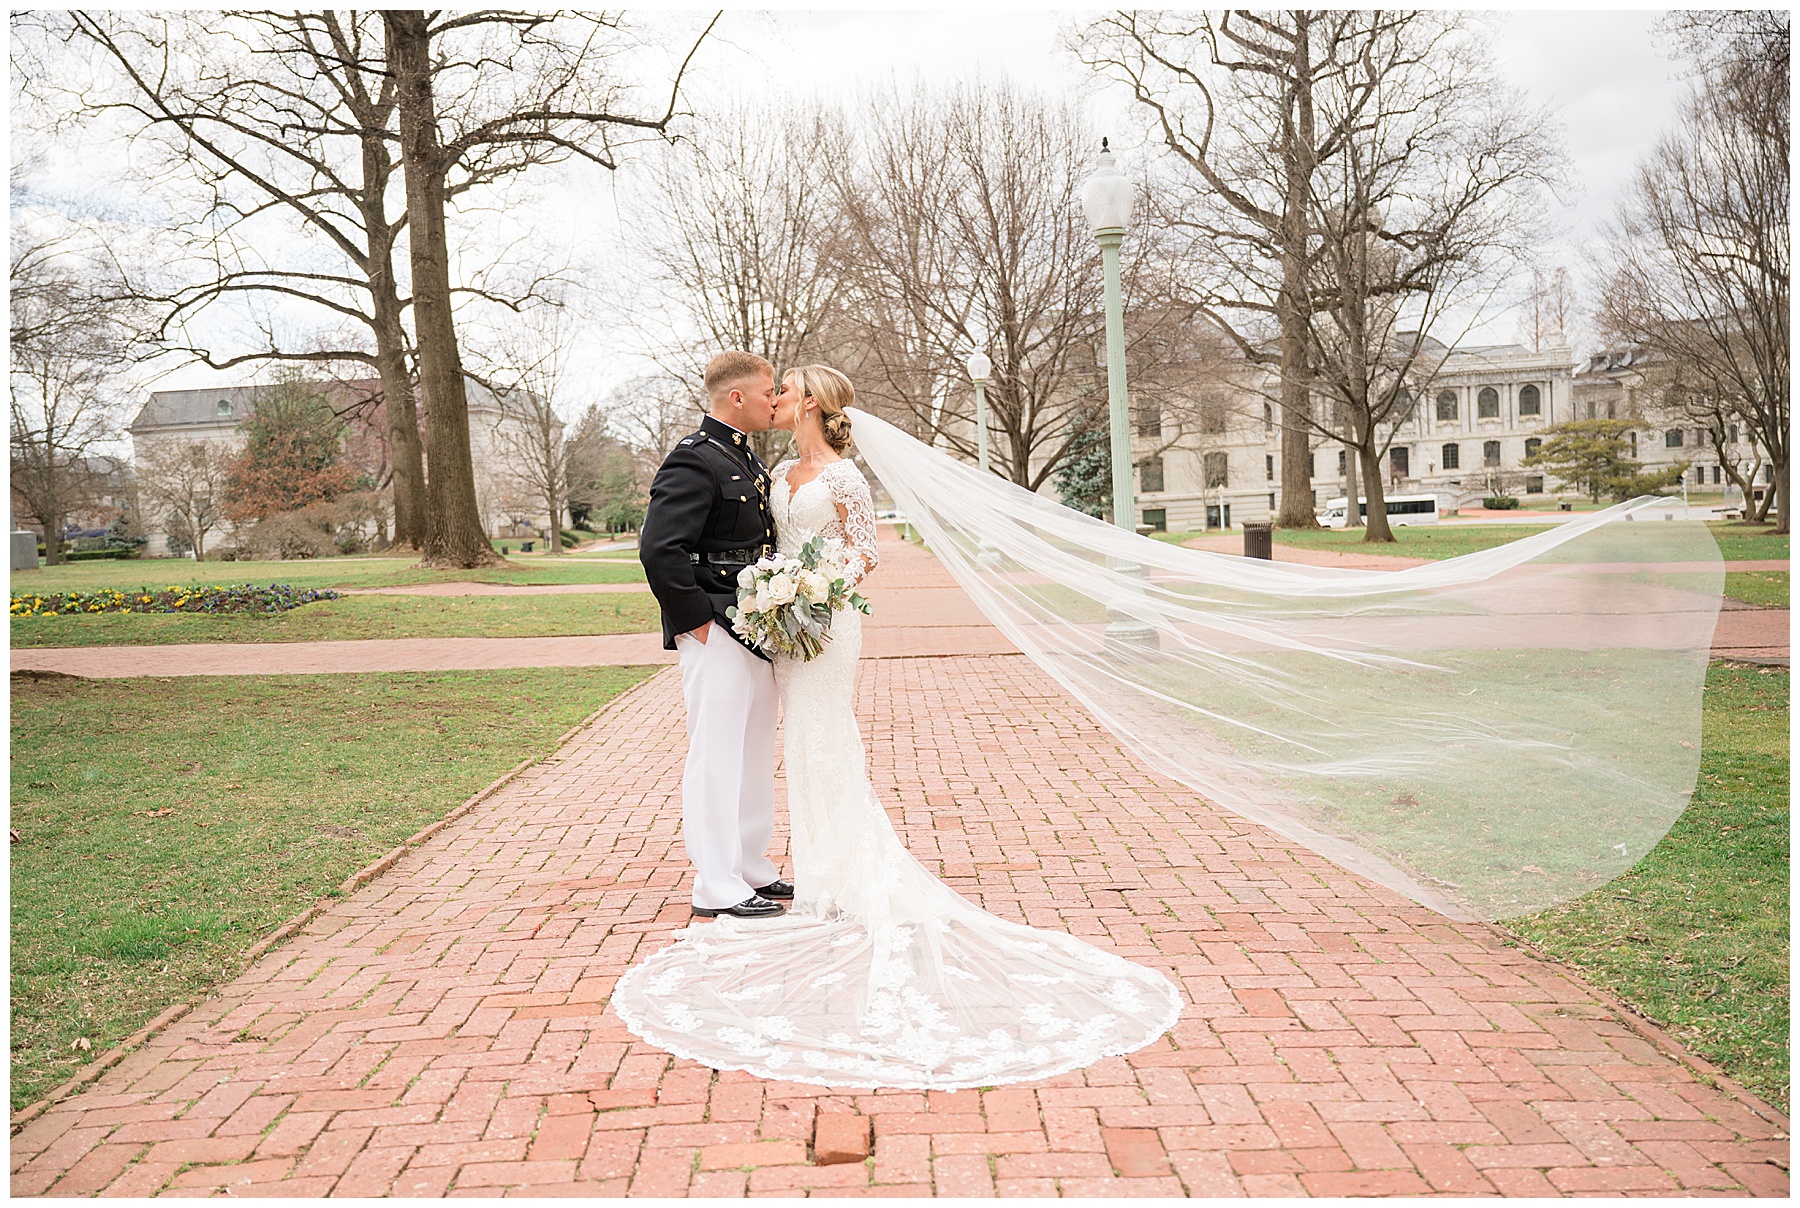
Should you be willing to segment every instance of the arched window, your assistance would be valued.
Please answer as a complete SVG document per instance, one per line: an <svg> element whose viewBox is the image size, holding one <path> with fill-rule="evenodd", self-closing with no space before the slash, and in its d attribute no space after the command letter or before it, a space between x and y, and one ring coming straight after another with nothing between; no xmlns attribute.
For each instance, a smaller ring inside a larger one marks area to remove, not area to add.
<svg viewBox="0 0 1800 1208"><path fill-rule="evenodd" d="M1444 389L1439 392L1436 397L1436 418L1440 421L1455 421L1458 417L1458 399L1454 390Z"/></svg>
<svg viewBox="0 0 1800 1208"><path fill-rule="evenodd" d="M1272 406L1268 403L1263 404L1263 428L1265 437L1271 435L1273 428L1273 419Z"/></svg>
<svg viewBox="0 0 1800 1208"><path fill-rule="evenodd" d="M1477 400L1478 404L1477 419L1499 418L1499 394L1493 387L1484 387L1479 391Z"/></svg>
<svg viewBox="0 0 1800 1208"><path fill-rule="evenodd" d="M1501 460L1501 444L1498 440L1484 441L1483 450L1483 457L1484 465L1490 467L1500 466Z"/></svg>
<svg viewBox="0 0 1800 1208"><path fill-rule="evenodd" d="M1536 455L1539 451L1543 442L1540 438L1533 437L1526 439L1524 449L1526 459Z"/></svg>
<svg viewBox="0 0 1800 1208"><path fill-rule="evenodd" d="M1441 464L1443 469L1448 470L1460 469L1460 449L1458 444L1451 443L1443 445L1441 451Z"/></svg>
<svg viewBox="0 0 1800 1208"><path fill-rule="evenodd" d="M1682 448L1684 436L1683 429L1673 429L1665 431L1665 448Z"/></svg>
<svg viewBox="0 0 1800 1208"><path fill-rule="evenodd" d="M232 414L232 403L228 400L222 399L217 401L216 410L218 415L225 416Z"/></svg>
<svg viewBox="0 0 1800 1208"><path fill-rule="evenodd" d="M1518 410L1520 415L1541 415L1541 395L1538 386L1528 384L1521 388L1518 397Z"/></svg>

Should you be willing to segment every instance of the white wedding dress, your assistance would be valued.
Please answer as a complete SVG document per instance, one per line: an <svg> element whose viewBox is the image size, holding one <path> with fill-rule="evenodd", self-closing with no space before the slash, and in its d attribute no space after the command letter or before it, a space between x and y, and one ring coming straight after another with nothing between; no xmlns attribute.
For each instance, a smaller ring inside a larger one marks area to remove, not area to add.
<svg viewBox="0 0 1800 1208"><path fill-rule="evenodd" d="M728 916L687 928L668 946L623 974L611 1002L631 1032L683 1058L774 1079L831 1086L957 1089L1045 1078L1148 1045L1175 1024L1182 1007L1179 990L1163 975L1062 933L1035 929L987 914L940 882L904 848L869 783L853 705L862 616L850 609L836 615L827 649L810 663L780 658L774 666L782 703L795 901L785 917L744 921ZM868 485L852 461L842 459L790 492L785 462L771 476L771 501L781 552L793 554L814 534L843 541L856 578L876 564L875 518Z"/></svg>

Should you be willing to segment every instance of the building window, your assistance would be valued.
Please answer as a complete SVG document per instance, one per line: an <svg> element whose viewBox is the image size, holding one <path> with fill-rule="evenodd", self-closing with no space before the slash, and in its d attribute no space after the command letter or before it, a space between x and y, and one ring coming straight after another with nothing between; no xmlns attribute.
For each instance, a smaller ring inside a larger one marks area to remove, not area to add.
<svg viewBox="0 0 1800 1208"><path fill-rule="evenodd" d="M1151 457L1140 463L1140 490L1146 493L1156 493L1164 491L1164 466L1162 457Z"/></svg>
<svg viewBox="0 0 1800 1208"><path fill-rule="evenodd" d="M1733 424L1728 427L1728 441L1733 444L1737 443L1739 438L1737 425Z"/></svg>
<svg viewBox="0 0 1800 1208"><path fill-rule="evenodd" d="M1338 471L1338 476L1342 478L1347 476L1347 458L1345 450L1341 449L1337 451Z"/></svg>
<svg viewBox="0 0 1800 1208"><path fill-rule="evenodd" d="M1224 452L1213 452L1204 454L1204 475L1203 484L1205 488L1223 487L1228 486L1228 455Z"/></svg>
<svg viewBox="0 0 1800 1208"><path fill-rule="evenodd" d="M1456 393L1448 388L1439 392L1436 397L1436 418L1440 421L1455 421L1458 417L1458 401Z"/></svg>
<svg viewBox="0 0 1800 1208"><path fill-rule="evenodd" d="M1694 486L1702 486L1706 485L1706 468L1703 466L1694 468Z"/></svg>
<svg viewBox="0 0 1800 1208"><path fill-rule="evenodd" d="M1501 453L1501 446L1499 441L1486 441L1483 446L1483 456L1484 466L1495 467L1500 465Z"/></svg>
<svg viewBox="0 0 1800 1208"><path fill-rule="evenodd" d="M1271 492L1268 497L1269 503L1269 509L1272 515L1276 508L1276 498L1275 493Z"/></svg>
<svg viewBox="0 0 1800 1208"><path fill-rule="evenodd" d="M1402 422L1413 419L1416 403L1409 389L1404 386L1399 386L1396 391L1396 413Z"/></svg>
<svg viewBox="0 0 1800 1208"><path fill-rule="evenodd" d="M1665 431L1665 447L1670 448L1680 448L1683 444L1683 430L1679 429L1673 429Z"/></svg>
<svg viewBox="0 0 1800 1208"><path fill-rule="evenodd" d="M1151 407L1135 408L1136 435L1150 437L1160 436L1162 429L1160 408Z"/></svg>
<svg viewBox="0 0 1800 1208"><path fill-rule="evenodd" d="M1534 437L1526 439L1524 448L1526 458L1529 458L1537 454L1541 447L1543 441L1539 438Z"/></svg>
<svg viewBox="0 0 1800 1208"><path fill-rule="evenodd" d="M1531 476L1526 478L1526 493L1531 495L1542 494L1544 490L1544 478L1541 476Z"/></svg>
<svg viewBox="0 0 1800 1208"><path fill-rule="evenodd" d="M1208 505L1206 509L1206 528L1224 528L1229 529L1231 525L1230 512L1230 504L1225 504L1222 508L1218 505Z"/></svg>
<svg viewBox="0 0 1800 1208"><path fill-rule="evenodd" d="M1274 459L1272 455L1265 455L1265 481L1274 481Z"/></svg>
<svg viewBox="0 0 1800 1208"><path fill-rule="evenodd" d="M1394 447L1389 450L1391 476L1397 479L1406 477L1410 473L1409 460L1409 449L1405 447Z"/></svg>
<svg viewBox="0 0 1800 1208"><path fill-rule="evenodd" d="M221 399L217 403L217 414L221 416L226 416L232 414L232 403L228 400Z"/></svg>
<svg viewBox="0 0 1800 1208"><path fill-rule="evenodd" d="M1518 397L1518 411L1521 416L1530 415L1534 416L1541 415L1541 396L1538 387L1534 385L1527 385L1521 388Z"/></svg>
<svg viewBox="0 0 1800 1208"><path fill-rule="evenodd" d="M1223 401L1217 398L1206 398L1201 401L1200 412L1200 431L1205 434L1224 434L1227 429L1227 410Z"/></svg>
<svg viewBox="0 0 1800 1208"><path fill-rule="evenodd" d="M1147 509L1142 512L1143 523L1154 531L1167 532L1166 509Z"/></svg>
<svg viewBox="0 0 1800 1208"><path fill-rule="evenodd" d="M1441 453L1441 462L1443 470L1455 470L1460 468L1460 445L1452 443L1442 446Z"/></svg>
<svg viewBox="0 0 1800 1208"><path fill-rule="evenodd" d="M1634 457L1636 454L1638 442L1636 430L1632 430L1627 433L1630 448Z"/></svg>
<svg viewBox="0 0 1800 1208"><path fill-rule="evenodd" d="M1715 486L1720 484L1722 471L1720 466L1716 465L1712 467L1712 482Z"/></svg>
<svg viewBox="0 0 1800 1208"><path fill-rule="evenodd" d="M1477 415L1478 419L1499 418L1499 394L1493 387L1483 387L1478 394L1478 408Z"/></svg>
<svg viewBox="0 0 1800 1208"><path fill-rule="evenodd" d="M1268 402L1263 405L1263 430L1265 438L1271 435L1273 430L1273 418L1272 407Z"/></svg>

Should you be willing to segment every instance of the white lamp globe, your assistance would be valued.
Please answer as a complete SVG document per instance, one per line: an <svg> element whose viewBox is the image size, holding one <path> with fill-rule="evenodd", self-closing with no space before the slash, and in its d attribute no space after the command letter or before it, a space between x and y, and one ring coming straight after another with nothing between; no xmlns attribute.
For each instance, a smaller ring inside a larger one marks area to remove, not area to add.
<svg viewBox="0 0 1800 1208"><path fill-rule="evenodd" d="M1082 205L1093 232L1124 229L1128 224L1132 209L1133 189L1131 181L1117 168L1107 140L1103 139L1095 170L1082 186Z"/></svg>
<svg viewBox="0 0 1800 1208"><path fill-rule="evenodd" d="M970 377L973 381L985 381L991 376L992 364L991 360L986 353L978 349L967 358L965 365Z"/></svg>

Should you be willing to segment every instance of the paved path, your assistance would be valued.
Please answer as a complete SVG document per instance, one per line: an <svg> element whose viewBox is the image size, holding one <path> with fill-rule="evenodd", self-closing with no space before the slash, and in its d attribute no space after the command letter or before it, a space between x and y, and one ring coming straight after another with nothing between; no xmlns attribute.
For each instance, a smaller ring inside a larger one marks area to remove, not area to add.
<svg viewBox="0 0 1800 1208"><path fill-rule="evenodd" d="M1787 1194L1787 1120L1751 1099L1710 1085L1567 971L1509 945L1494 928L1451 923L1348 874L1146 770L1023 656L871 659L858 687L873 776L906 844L954 887L1001 916L1069 931L1165 970L1183 986L1190 1006L1171 1035L1142 1052L1041 1083L953 1094L837 1092L704 1069L633 1040L605 1004L616 977L686 924L690 885L677 831L682 736L678 679L665 671L306 928L77 1095L29 1123L13 1137L14 1194L737 1195L751 1194L1052 1195ZM821 1116L872 1120L873 1161L819 1166L812 1143ZM897 548L884 568L895 593L947 586L931 559Z"/></svg>

